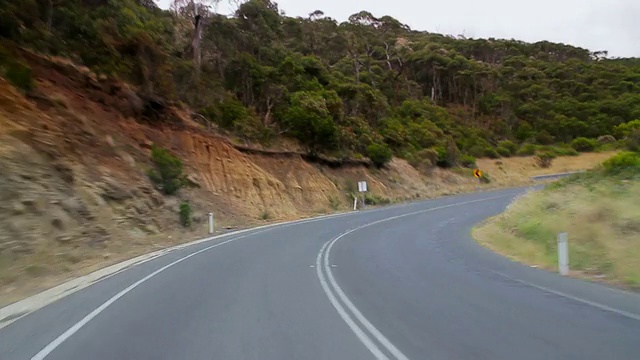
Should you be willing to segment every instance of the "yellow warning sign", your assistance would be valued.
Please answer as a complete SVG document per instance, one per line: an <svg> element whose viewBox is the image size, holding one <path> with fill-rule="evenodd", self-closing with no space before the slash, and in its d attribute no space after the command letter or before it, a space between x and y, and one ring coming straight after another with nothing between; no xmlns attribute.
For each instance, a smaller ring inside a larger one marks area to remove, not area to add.
<svg viewBox="0 0 640 360"><path fill-rule="evenodd" d="M479 178L483 177L482 176L482 171L479 169L475 169L474 172L474 177Z"/></svg>

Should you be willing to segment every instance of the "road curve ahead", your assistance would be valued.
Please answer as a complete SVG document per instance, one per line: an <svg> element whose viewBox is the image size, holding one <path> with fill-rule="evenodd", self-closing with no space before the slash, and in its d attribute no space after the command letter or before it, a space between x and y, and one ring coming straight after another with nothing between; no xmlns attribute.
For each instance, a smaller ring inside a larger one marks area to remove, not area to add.
<svg viewBox="0 0 640 360"><path fill-rule="evenodd" d="M503 210L524 189L480 193L415 203L259 229L180 249L102 280L26 316L0 330L0 360L35 359L62 360L142 360L259 359L263 360L304 359L453 359L457 360L592 359L640 360L640 296L594 284L561 277L509 261L475 244L468 235L472 225Z"/></svg>

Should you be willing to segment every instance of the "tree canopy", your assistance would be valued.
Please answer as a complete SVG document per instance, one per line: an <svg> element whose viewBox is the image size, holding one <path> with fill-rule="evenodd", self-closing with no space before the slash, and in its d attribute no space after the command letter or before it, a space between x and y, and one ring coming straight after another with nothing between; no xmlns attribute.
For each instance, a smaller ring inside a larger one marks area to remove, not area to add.
<svg viewBox="0 0 640 360"><path fill-rule="evenodd" d="M568 144L578 138L594 139L604 135L624 136L637 127L640 111L640 59L608 59L605 51L593 51L563 44L497 39L469 39L413 30L390 16L377 17L364 10L339 23L319 10L311 12L308 17L288 17L270 0L240 1L234 16L226 17L212 10L216 1L176 0L170 10L160 10L151 0L0 0L0 37L39 51L69 57L95 71L136 84L143 93L184 102L213 122L250 140L262 141L279 134L296 138L312 152L348 156L367 155L379 162L387 161L389 152L410 159L425 149L433 149L442 164L456 153L485 156L513 155L519 144Z"/></svg>

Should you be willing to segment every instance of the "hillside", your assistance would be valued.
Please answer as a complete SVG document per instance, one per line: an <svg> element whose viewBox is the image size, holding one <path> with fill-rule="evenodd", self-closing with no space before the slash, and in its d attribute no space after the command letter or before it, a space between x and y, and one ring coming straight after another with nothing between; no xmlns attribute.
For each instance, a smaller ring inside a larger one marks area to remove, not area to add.
<svg viewBox="0 0 640 360"><path fill-rule="evenodd" d="M454 166L472 157L500 157L516 153L523 143L546 145L571 143L577 138L596 139L604 135L624 136L616 127L640 118L640 62L635 59L608 59L603 51L594 52L568 45L543 42L531 44L513 40L459 38L413 30L396 19L361 11L340 24L317 10L305 18L284 17L276 4L268 0L241 1L234 17L228 18L210 11L211 1L176 0L172 11L162 11L151 0L60 0L51 10L44 2L1 0L0 36L39 52L68 57L103 77L114 78L133 84L142 106L151 107L160 101L181 101L195 111L195 117L212 123L242 141L271 145L283 137L295 139L311 154L325 154L340 158L368 157L380 165L390 160L392 154L418 164ZM29 69L11 55L4 55L7 77L26 89L30 89Z"/></svg>
<svg viewBox="0 0 640 360"><path fill-rule="evenodd" d="M366 13L355 14L348 23L339 24L316 11L307 19L285 18L271 1L254 0L242 3L235 18L227 18L210 12L200 3L197 26L185 5L173 12L160 10L150 1L61 0L54 2L0 0L0 169L0 303L7 303L65 279L152 250L206 235L206 212L214 212L220 229L248 226L265 221L291 219L351 209L356 181L369 181L369 204L381 204L502 186L529 185L528 175L589 169L612 155L620 147L638 145L640 68L634 59L598 60L589 51L559 44L527 44L516 41L459 39L415 31L388 17L376 18ZM474 165L484 169L486 175L481 184L471 175ZM182 217L192 224L181 224L180 214L186 203L192 212ZM538 161L551 158L542 168Z"/></svg>

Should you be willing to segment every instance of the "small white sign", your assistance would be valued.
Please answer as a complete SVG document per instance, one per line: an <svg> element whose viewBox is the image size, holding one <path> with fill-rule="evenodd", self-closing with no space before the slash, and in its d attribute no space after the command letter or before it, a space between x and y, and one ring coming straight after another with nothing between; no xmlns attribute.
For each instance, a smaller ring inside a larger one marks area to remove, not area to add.
<svg viewBox="0 0 640 360"><path fill-rule="evenodd" d="M358 184L358 191L361 192L367 192L367 182L365 181L359 181Z"/></svg>

